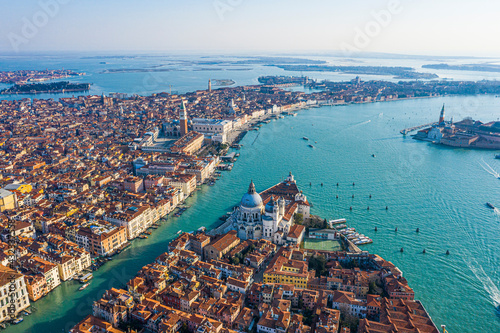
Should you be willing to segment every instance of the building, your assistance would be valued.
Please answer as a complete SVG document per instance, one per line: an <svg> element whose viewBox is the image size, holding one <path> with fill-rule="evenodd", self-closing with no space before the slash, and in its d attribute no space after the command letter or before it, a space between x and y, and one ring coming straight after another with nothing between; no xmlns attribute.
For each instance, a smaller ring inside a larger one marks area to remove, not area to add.
<svg viewBox="0 0 500 333"><path fill-rule="evenodd" d="M69 332L72 333L96 333L94 332L103 333L124 333L126 332L115 328L109 323L92 315L89 315L83 320L72 328Z"/></svg>
<svg viewBox="0 0 500 333"><path fill-rule="evenodd" d="M357 299L354 293L345 291L335 290L332 299L332 308L339 310L343 313L346 313L352 316L359 318L365 318L367 314L367 304L366 300Z"/></svg>
<svg viewBox="0 0 500 333"><path fill-rule="evenodd" d="M0 322L6 321L11 319L10 314L12 313L17 316L21 311L29 307L30 303L28 293L23 275L7 267L0 265Z"/></svg>
<svg viewBox="0 0 500 333"><path fill-rule="evenodd" d="M129 206L125 211L117 210L105 214L104 220L118 226L122 226L126 228L127 232L127 239L131 240L138 236L148 228L152 225L153 221L152 211L148 205L141 206Z"/></svg>
<svg viewBox="0 0 500 333"><path fill-rule="evenodd" d="M378 322L365 319L360 320L358 328L358 333L369 333L373 332L380 333L405 332L412 333L438 333L440 332L430 318L427 312L420 302L416 301L396 300L390 300L384 297L381 302L380 318Z"/></svg>
<svg viewBox="0 0 500 333"><path fill-rule="evenodd" d="M247 193L242 198L239 206L229 218L234 230L237 230L239 238L243 240L252 239L256 240L263 239L269 240L276 244L282 245L288 242L287 237L293 225L294 214L303 214L304 217L309 217L309 204L306 197L298 188L291 172L288 177L282 182L260 193L256 192L254 182L250 183ZM289 241L293 243L297 243L297 237L301 239L303 236L303 229L299 232L300 228L296 228L293 233L297 232L296 238L292 235Z"/></svg>
<svg viewBox="0 0 500 333"><path fill-rule="evenodd" d="M183 136L173 144L171 148L170 148L172 153L191 155L193 155L200 150L203 145L204 139L204 135L193 131Z"/></svg>
<svg viewBox="0 0 500 333"><path fill-rule="evenodd" d="M31 301L36 301L48 293L47 287L47 283L44 275L40 274L31 274L29 275L25 275L25 281L29 297Z"/></svg>
<svg viewBox="0 0 500 333"><path fill-rule="evenodd" d="M61 284L61 281L59 273L58 265L50 262L46 260L35 255L28 254L20 258L19 259L20 266L22 271L29 273L35 274L39 274L43 276L46 282L47 293L51 291Z"/></svg>
<svg viewBox="0 0 500 333"><path fill-rule="evenodd" d="M214 141L223 143L227 142L227 136L233 127L231 121L219 119L212 119L194 118L192 121L192 127L195 132L201 133L210 138Z"/></svg>
<svg viewBox="0 0 500 333"><path fill-rule="evenodd" d="M220 259L234 247L240 243L240 239L237 236L237 231L230 231L223 235L216 238L208 245L204 247L204 259L207 261L211 259L217 260Z"/></svg>
<svg viewBox="0 0 500 333"><path fill-rule="evenodd" d="M7 190L5 189L0 189L0 212L2 212L6 210L11 210L17 208L17 198L15 193Z"/></svg>
<svg viewBox="0 0 500 333"><path fill-rule="evenodd" d="M118 226L102 221L94 221L83 226L75 233L75 242L81 247L88 251L92 255L97 257L100 256L108 256L113 254L124 245L127 243L127 231L125 226Z"/></svg>
<svg viewBox="0 0 500 333"><path fill-rule="evenodd" d="M181 137L186 136L184 135L188 134L188 120L186 107L185 102L186 101L182 100L181 108L179 116L180 130Z"/></svg>
<svg viewBox="0 0 500 333"><path fill-rule="evenodd" d="M310 229L308 238L315 239L331 240L335 240L338 239L338 233L336 230L330 229Z"/></svg>
<svg viewBox="0 0 500 333"><path fill-rule="evenodd" d="M144 186L143 179L139 177L130 176L125 179L123 183L124 190L127 191L134 193L138 193L144 191Z"/></svg>
<svg viewBox="0 0 500 333"><path fill-rule="evenodd" d="M196 188L197 183L197 179L195 175L193 174L179 174L169 179L169 185L182 191L182 192L184 196L183 200L184 199L190 195Z"/></svg>
<svg viewBox="0 0 500 333"><path fill-rule="evenodd" d="M304 261L291 259L287 254L289 252L284 249L286 248L281 248L273 259L269 264L263 275L264 283L268 283L291 284L298 288L307 288L308 280L309 276L308 271L308 263Z"/></svg>
<svg viewBox="0 0 500 333"><path fill-rule="evenodd" d="M304 237L305 233L305 226L301 225L293 225L290 229L288 234L287 237L287 242L291 243L292 244L300 245Z"/></svg>

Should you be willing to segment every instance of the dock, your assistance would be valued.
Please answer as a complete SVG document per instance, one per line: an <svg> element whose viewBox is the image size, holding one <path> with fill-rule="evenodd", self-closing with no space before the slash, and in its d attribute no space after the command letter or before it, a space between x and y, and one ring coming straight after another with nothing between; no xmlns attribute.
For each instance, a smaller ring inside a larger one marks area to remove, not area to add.
<svg viewBox="0 0 500 333"><path fill-rule="evenodd" d="M422 125L412 127L408 128L406 128L400 131L400 132L402 135L406 135L411 132L418 130L422 128L429 127L436 125L437 125L437 122L433 122L435 123L430 123Z"/></svg>

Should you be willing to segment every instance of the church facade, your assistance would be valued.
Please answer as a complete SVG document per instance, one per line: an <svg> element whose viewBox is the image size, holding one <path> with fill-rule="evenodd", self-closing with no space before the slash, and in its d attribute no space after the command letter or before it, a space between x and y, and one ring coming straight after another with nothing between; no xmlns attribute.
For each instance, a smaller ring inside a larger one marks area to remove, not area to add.
<svg viewBox="0 0 500 333"><path fill-rule="evenodd" d="M239 205L230 217L232 224L232 228L237 231L239 238L243 240L252 239L256 240L265 239L279 245L286 244L288 234L294 222L295 215L300 213L305 218L309 217L310 211L310 206L305 195L299 190L291 172L288 177L282 182L260 193L256 192L254 182L250 183L247 193L244 194Z"/></svg>

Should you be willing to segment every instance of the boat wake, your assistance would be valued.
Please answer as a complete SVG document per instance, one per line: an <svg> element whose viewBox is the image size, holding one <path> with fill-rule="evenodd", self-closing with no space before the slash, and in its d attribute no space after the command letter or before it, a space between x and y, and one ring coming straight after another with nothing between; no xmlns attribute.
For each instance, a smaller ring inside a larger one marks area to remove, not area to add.
<svg viewBox="0 0 500 333"><path fill-rule="evenodd" d="M351 128L355 128L355 127L367 124L371 122L371 120L368 120L366 121L352 125L352 126L349 127Z"/></svg>
<svg viewBox="0 0 500 333"><path fill-rule="evenodd" d="M464 248L465 252L462 256L465 263L470 270L474 275L478 281L478 285L481 285L496 308L500 307L500 290L483 268L471 254L466 248ZM451 213L448 212L444 213L449 216L459 229L462 229L463 233L469 240L473 246L477 247L481 246L474 235L455 219L453 219ZM495 273L495 280L497 277Z"/></svg>
<svg viewBox="0 0 500 333"><path fill-rule="evenodd" d="M500 307L500 291L499 289L487 274L482 267L476 260L469 256L465 256L465 260L468 267L476 277L483 285L484 289L487 293L496 308ZM474 262L473 264L472 259Z"/></svg>
<svg viewBox="0 0 500 333"><path fill-rule="evenodd" d="M490 174L496 177L496 178L500 178L500 174L495 170L486 162L485 163L484 159L481 159L481 161L485 164L479 163L484 170Z"/></svg>

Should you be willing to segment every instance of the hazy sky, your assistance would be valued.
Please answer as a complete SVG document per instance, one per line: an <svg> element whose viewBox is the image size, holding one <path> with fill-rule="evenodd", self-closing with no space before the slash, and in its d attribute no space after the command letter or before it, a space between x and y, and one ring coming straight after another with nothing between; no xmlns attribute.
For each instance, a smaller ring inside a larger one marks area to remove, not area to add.
<svg viewBox="0 0 500 333"><path fill-rule="evenodd" d="M0 53L46 51L178 51L227 52L301 52L351 50L412 54L500 56L500 1L494 0L304 0L112 0L22 0L14 1L0 0Z"/></svg>

